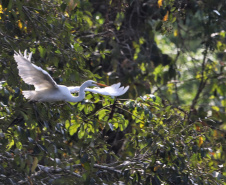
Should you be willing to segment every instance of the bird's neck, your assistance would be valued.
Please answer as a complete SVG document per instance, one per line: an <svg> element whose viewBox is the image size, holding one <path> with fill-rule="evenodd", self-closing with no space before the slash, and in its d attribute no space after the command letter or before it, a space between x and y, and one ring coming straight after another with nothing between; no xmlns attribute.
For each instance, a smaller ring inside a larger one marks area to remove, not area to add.
<svg viewBox="0 0 226 185"><path fill-rule="evenodd" d="M78 94L78 96L77 97L71 96L70 100L68 101L73 102L78 102L82 101L85 97L85 89L87 86L84 82L80 87Z"/></svg>

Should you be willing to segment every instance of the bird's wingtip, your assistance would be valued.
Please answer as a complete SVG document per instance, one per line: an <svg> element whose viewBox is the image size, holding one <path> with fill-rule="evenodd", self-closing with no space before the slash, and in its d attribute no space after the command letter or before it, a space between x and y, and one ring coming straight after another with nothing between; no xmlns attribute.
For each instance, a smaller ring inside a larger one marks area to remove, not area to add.
<svg viewBox="0 0 226 185"><path fill-rule="evenodd" d="M29 61L31 61L32 55L34 53L30 52L28 58Z"/></svg>
<svg viewBox="0 0 226 185"><path fill-rule="evenodd" d="M28 53L27 50L27 48L24 52L24 55L22 54L20 50L18 52L14 50L14 57L22 57L30 61L31 61L32 55L33 53L32 52Z"/></svg>
<svg viewBox="0 0 226 185"><path fill-rule="evenodd" d="M14 56L17 55L19 55L17 51L14 50Z"/></svg>
<svg viewBox="0 0 226 185"><path fill-rule="evenodd" d="M27 48L24 52L24 56L27 60Z"/></svg>
<svg viewBox="0 0 226 185"><path fill-rule="evenodd" d="M119 88L121 86L121 82L117 82L119 83L115 84L115 88Z"/></svg>
<svg viewBox="0 0 226 185"><path fill-rule="evenodd" d="M126 86L124 89L123 94L124 94L128 91L129 87L130 86Z"/></svg>

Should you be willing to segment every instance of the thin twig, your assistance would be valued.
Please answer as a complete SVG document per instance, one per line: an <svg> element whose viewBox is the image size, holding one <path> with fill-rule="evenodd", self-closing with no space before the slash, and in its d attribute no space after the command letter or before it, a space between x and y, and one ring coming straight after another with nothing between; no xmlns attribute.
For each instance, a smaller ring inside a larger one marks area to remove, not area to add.
<svg viewBox="0 0 226 185"><path fill-rule="evenodd" d="M200 95L202 92L205 86L208 79L207 76L205 80L204 74L206 61L207 55L207 49L206 47L204 54L202 65L201 78L201 80L199 84L198 90L195 97L192 102L191 106L190 107L190 111L188 116L188 120L190 118L191 114L194 109L194 108L196 105L200 96Z"/></svg>

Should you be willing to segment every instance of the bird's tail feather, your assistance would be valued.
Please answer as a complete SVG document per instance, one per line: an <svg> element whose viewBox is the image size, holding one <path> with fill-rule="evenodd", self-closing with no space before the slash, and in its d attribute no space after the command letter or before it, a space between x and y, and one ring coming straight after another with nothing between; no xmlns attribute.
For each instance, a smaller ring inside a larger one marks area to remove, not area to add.
<svg viewBox="0 0 226 185"><path fill-rule="evenodd" d="M36 92L37 91L22 91L23 94L25 98L31 100L35 100Z"/></svg>

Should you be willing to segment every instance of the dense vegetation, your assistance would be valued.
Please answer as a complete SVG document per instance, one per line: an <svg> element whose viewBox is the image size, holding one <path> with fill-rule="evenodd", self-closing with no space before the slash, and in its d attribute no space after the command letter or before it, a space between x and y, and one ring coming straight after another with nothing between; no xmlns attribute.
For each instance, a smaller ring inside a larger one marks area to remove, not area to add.
<svg viewBox="0 0 226 185"><path fill-rule="evenodd" d="M4 184L129 184L226 184L226 74L225 70L226 50L226 1L204 0L118 0L112 1L80 0L0 0L0 175L0 182ZM129 85L130 89L124 96L116 98L89 93L86 94L86 100L78 103L60 102L49 103L29 102L22 95L21 90L34 88L24 83L20 77L13 57L14 51L25 51L33 52L33 62L49 72L57 83L68 85L79 85L86 80L91 79L110 85L120 81L125 86Z"/></svg>

